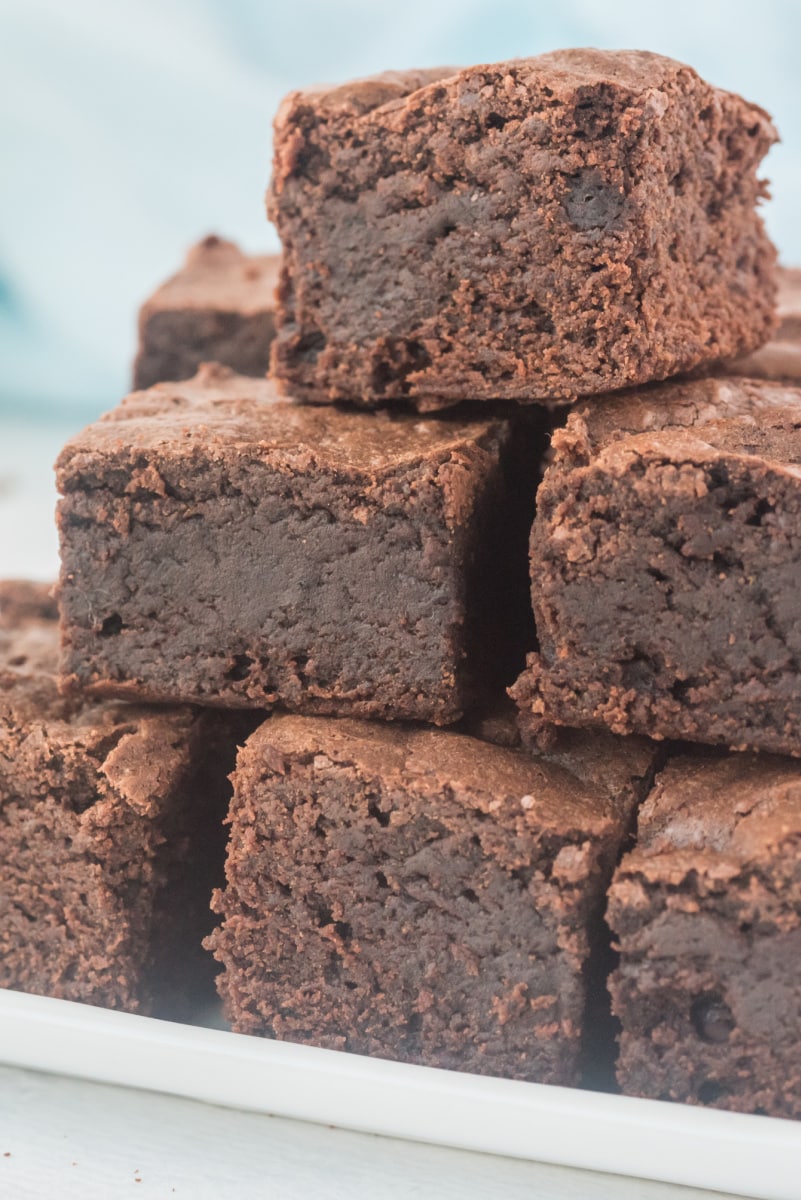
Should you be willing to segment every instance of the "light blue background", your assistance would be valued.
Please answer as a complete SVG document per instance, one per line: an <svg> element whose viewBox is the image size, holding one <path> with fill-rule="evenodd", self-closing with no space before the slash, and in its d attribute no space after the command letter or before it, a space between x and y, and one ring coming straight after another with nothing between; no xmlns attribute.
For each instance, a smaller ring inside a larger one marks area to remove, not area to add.
<svg viewBox="0 0 801 1200"><path fill-rule="evenodd" d="M767 222L785 261L801 263L801 3L797 0L602 0L338 0L39 0L0 0L0 350L0 406L33 412L51 405L88 412L112 405L127 389L137 306L157 282L175 269L189 243L211 230L233 237L249 250L275 249L275 237L263 214L263 194L269 173L271 118L283 92L304 83L341 80L393 67L498 60L570 45L650 48L693 64L709 81L741 92L772 111L784 140L766 163L775 198L767 210Z"/></svg>

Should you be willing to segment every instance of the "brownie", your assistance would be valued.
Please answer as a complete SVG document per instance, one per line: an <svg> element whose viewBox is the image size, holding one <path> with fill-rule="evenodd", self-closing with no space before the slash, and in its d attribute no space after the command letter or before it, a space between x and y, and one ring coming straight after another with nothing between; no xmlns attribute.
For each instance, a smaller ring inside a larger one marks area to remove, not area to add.
<svg viewBox="0 0 801 1200"><path fill-rule="evenodd" d="M553 437L553 458L538 493L538 511L531 537L532 596L540 648L513 689L525 736L535 737L542 723L607 726L618 733L637 733L797 754L801 752L801 627L797 617L801 582L801 389L734 378L675 383L609 398L576 411Z"/></svg>
<svg viewBox="0 0 801 1200"><path fill-rule="evenodd" d="M235 244L211 234L191 249L181 270L160 287L145 303L139 313L139 347L133 370L133 388L146 388L160 381L181 380L192 377L204 361L217 360L246 375L265 376L269 362L269 349L274 333L274 294L278 279L279 257L245 255Z"/></svg>
<svg viewBox="0 0 801 1200"><path fill-rule="evenodd" d="M563 400L650 381L753 350L767 340L773 326L775 253L755 207L766 191L755 171L776 136L767 114L735 95L710 87L690 68L650 52L574 49L492 65L386 74L338 87L291 92L275 121L274 166L267 208L284 244L271 368L285 390L313 402L345 400L364 405L403 400L425 410L467 399Z"/></svg>
<svg viewBox="0 0 801 1200"><path fill-rule="evenodd" d="M225 740L221 721L185 708L159 710L104 701L85 702L60 696L57 689L58 629L55 608L45 586L22 583L0 583L0 986L116 1008L184 1014L188 991L204 984L212 991L213 964L199 946L211 926L207 904L225 853L221 827L228 800L226 777L234 758L233 740Z"/></svg>
<svg viewBox="0 0 801 1200"><path fill-rule="evenodd" d="M625 1093L786 1117L801 1117L801 868L797 851L801 834L801 767L796 761L766 756L715 754L683 754L670 761L640 813L638 846L623 858L610 891L609 919L620 946L620 966L610 979L614 1008L622 1024L618 1077Z"/></svg>
<svg viewBox="0 0 801 1200"><path fill-rule="evenodd" d="M735 361L729 368L731 373L772 380L801 383L801 269L782 268L778 272L778 302L777 311L779 326L774 339L753 353Z"/></svg>
<svg viewBox="0 0 801 1200"><path fill-rule="evenodd" d="M652 749L645 741L567 734L550 755L538 758L457 733L343 719L279 715L263 723L240 752L235 773L226 887L213 901L224 920L207 942L225 969L217 979L228 1017L237 1031L433 1066L562 1084L579 1082L588 967L608 881L651 767Z"/></svg>
<svg viewBox="0 0 801 1200"><path fill-rule="evenodd" d="M370 413L297 406L277 400L272 385L209 366L192 381L133 394L120 407L70 441L59 460L64 685L101 694L257 708L278 704L293 710L452 723L473 703L512 681L533 641L525 565L526 523L531 521L539 455L534 424L517 415L420 421L414 414Z"/></svg>

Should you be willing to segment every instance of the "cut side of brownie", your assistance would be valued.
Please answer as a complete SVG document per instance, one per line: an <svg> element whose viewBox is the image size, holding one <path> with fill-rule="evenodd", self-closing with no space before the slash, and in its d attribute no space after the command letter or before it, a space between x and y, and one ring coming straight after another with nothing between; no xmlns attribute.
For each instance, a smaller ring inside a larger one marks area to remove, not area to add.
<svg viewBox="0 0 801 1200"><path fill-rule="evenodd" d="M531 544L532 596L540 648L513 689L528 738L550 722L580 726L605 725L614 731L798 754L801 750L801 625L797 615L801 582L801 389L741 379L708 379L611 397L575 412L553 439L554 456L539 491Z"/></svg>
<svg viewBox="0 0 801 1200"><path fill-rule="evenodd" d="M271 369L284 388L298 398L319 403L344 400L363 405L406 400L421 409L441 407L467 398L563 401L658 379L753 350L767 340L773 328L775 254L755 208L766 190L755 172L776 135L765 112L735 95L710 87L689 67L645 51L570 50L471 68L391 73L337 87L293 92L276 117L273 174L267 205L284 247Z"/></svg>
<svg viewBox="0 0 801 1200"><path fill-rule="evenodd" d="M233 243L211 234L191 249L181 270L166 282L142 306L139 316L139 346L133 372L133 388L142 389L162 381L184 380L193 376L203 362L216 360L245 375L265 376L269 363L270 345L275 332L274 313L279 264L278 256L246 255Z"/></svg>
<svg viewBox="0 0 801 1200"><path fill-rule="evenodd" d="M67 686L100 694L256 708L279 704L291 709L451 723L470 705L512 681L534 639L524 562L543 439L523 417L468 417L423 421L411 414L363 413L281 403L271 385L208 366L194 380L137 393L69 443L59 459L63 668Z"/></svg>
<svg viewBox="0 0 801 1200"><path fill-rule="evenodd" d="M218 717L184 708L165 710L62 698L57 691L58 632L55 607L45 586L0 582L0 986L116 1008L185 1015L199 988L211 989L213 966L199 944L211 925L207 906L223 857L222 821L228 801L226 776L234 756L234 735Z"/></svg>
<svg viewBox="0 0 801 1200"><path fill-rule="evenodd" d="M801 767L796 761L765 756L694 753L672 759L640 812L638 844L622 861L611 889L608 918L620 947L620 964L611 981L613 1007L622 1024L618 1077L623 1090L629 1094L787 1117L801 1117L801 868L798 851L801 834Z"/></svg>
<svg viewBox="0 0 801 1200"><path fill-rule="evenodd" d="M235 770L226 888L214 902L224 921L207 942L225 969L217 981L234 1030L451 1069L571 1085L579 1082L588 970L609 879L651 769L653 748L642 740L565 733L550 755L538 757L456 733L333 719L283 716L270 719L249 738Z"/></svg>

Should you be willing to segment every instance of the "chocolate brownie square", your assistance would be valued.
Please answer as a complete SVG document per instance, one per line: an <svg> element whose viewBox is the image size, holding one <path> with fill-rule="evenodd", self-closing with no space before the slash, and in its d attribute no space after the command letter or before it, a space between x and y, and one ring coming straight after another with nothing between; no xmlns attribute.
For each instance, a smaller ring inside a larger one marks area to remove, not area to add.
<svg viewBox="0 0 801 1200"><path fill-rule="evenodd" d="M604 400L576 411L553 437L553 460L538 492L538 511L531 537L531 588L540 648L513 689L525 735L533 737L542 723L607 726L615 731L801 754L801 625L797 614L801 581L801 389L735 378L670 384Z"/></svg>
<svg viewBox="0 0 801 1200"><path fill-rule="evenodd" d="M274 334L274 296L278 278L279 257L245 255L235 244L211 234L189 251L182 269L156 290L141 308L139 316L139 347L133 370L133 387L142 390L158 382L191 378L204 361L218 361L245 375L264 376L268 370L270 345Z"/></svg>
<svg viewBox="0 0 801 1200"><path fill-rule="evenodd" d="M228 800L227 774L236 748L221 719L187 709L160 710L109 702L85 702L61 697L57 691L58 627L55 606L44 586L21 583L0 583L0 986L116 1008L184 1015L191 988L212 987L213 965L199 944L212 925L207 905L224 858L222 823Z"/></svg>
<svg viewBox="0 0 801 1200"><path fill-rule="evenodd" d="M453 723L470 704L513 680L533 639L525 573L526 522L531 521L539 458L533 424L515 415L420 421L414 414L370 413L304 407L278 401L271 384L210 367L191 381L133 394L113 412L70 441L59 460L63 669L67 686L100 694L256 708L277 704L296 710Z"/></svg>
<svg viewBox="0 0 801 1200"><path fill-rule="evenodd" d="M224 921L207 942L225 968L217 983L236 1031L453 1069L562 1084L579 1082L590 959L595 953L606 887L652 765L653 748L642 740L565 733L550 755L538 757L452 732L336 719L282 716L264 722L241 750L235 773L226 889L214 899Z"/></svg>
<svg viewBox="0 0 801 1200"><path fill-rule="evenodd" d="M563 400L659 379L720 359L746 353L766 341L773 327L775 254L755 207L766 191L756 168L777 136L765 112L738 96L710 87L690 68L650 52L573 49L491 65L387 74L337 87L294 92L285 99L275 122L274 165L267 209L284 243L272 371L291 395L315 402L345 400L364 405L404 399L424 410L467 399Z"/></svg>
<svg viewBox="0 0 801 1200"><path fill-rule="evenodd" d="M801 766L793 760L753 755L718 754L683 754L671 760L639 814L638 846L623 858L610 891L608 918L620 946L620 965L611 980L613 1007L622 1024L618 1077L625 1093L794 1118L801 1117L801 872L798 849L801 832Z"/></svg>

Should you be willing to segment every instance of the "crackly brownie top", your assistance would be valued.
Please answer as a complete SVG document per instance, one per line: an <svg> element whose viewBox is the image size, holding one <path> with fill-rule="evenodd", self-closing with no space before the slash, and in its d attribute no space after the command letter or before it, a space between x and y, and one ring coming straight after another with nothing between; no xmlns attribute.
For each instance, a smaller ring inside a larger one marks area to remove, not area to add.
<svg viewBox="0 0 801 1200"><path fill-rule="evenodd" d="M604 397L590 405L582 405L571 414L565 428L554 433L553 444L556 450L578 460L600 455L606 464L624 467L628 454L711 454L722 452L752 456L795 472L794 464L801 463L801 388L767 381L736 377L722 377L656 385Z"/></svg>
<svg viewBox="0 0 801 1200"><path fill-rule="evenodd" d="M659 776L638 817L638 843L623 862L625 875L639 874L658 882L673 883L693 873L724 880L749 868L780 866L783 859L791 868L797 860L797 849L801 835L801 762L767 755L710 753L700 751L674 757Z"/></svg>
<svg viewBox="0 0 801 1200"><path fill-rule="evenodd" d="M284 100L276 118L276 130L281 132L292 123L297 106L310 107L322 118L359 117L379 109L385 112L404 110L412 114L442 103L441 89L450 94L463 106L469 105L475 86L482 87L482 76L489 73L510 88L547 88L554 103L575 94L577 90L611 84L636 96L648 94L651 115L656 119L664 110L667 94L682 75L697 80L698 76L691 68L664 56L646 51L618 51L576 48L551 52L538 56L458 69L446 67L404 72L391 72L333 87L319 86L292 93ZM754 105L748 105L754 120L764 125L766 134L772 141L775 133L766 112Z"/></svg>
<svg viewBox="0 0 801 1200"><path fill-rule="evenodd" d="M59 458L58 467L67 470L78 458L96 453L134 455L141 450L167 450L173 457L195 459L199 453L213 459L234 451L269 460L274 466L292 471L309 471L317 468L378 474L423 460L450 461L452 468L465 467L478 448L504 436L504 420L452 418L422 420L415 414L381 411L374 413L297 405L281 398L270 380L241 376L217 364L204 364L194 378L184 382L160 383L145 391L132 393L118 407L69 441Z"/></svg>
<svg viewBox="0 0 801 1200"><path fill-rule="evenodd" d="M170 309L196 309L238 312L247 315L273 310L280 263L280 256L248 256L233 243L211 234L190 249L181 270L161 286L147 302L147 311Z"/></svg>
<svg viewBox="0 0 801 1200"><path fill-rule="evenodd" d="M645 776L652 758L652 746L644 739L621 739L605 734L586 738L571 731L553 752L535 758L525 752L485 742L463 734L344 719L280 716L268 719L248 740L244 760L251 764L265 762L274 770L281 771L285 760L300 759L315 764L328 761L351 766L364 775L381 781L387 789L397 789L430 798L434 813L438 796L453 794L465 808L466 816L494 816L499 823L509 822L539 839L549 834L588 837L606 835L624 822L632 803L631 784Z"/></svg>

